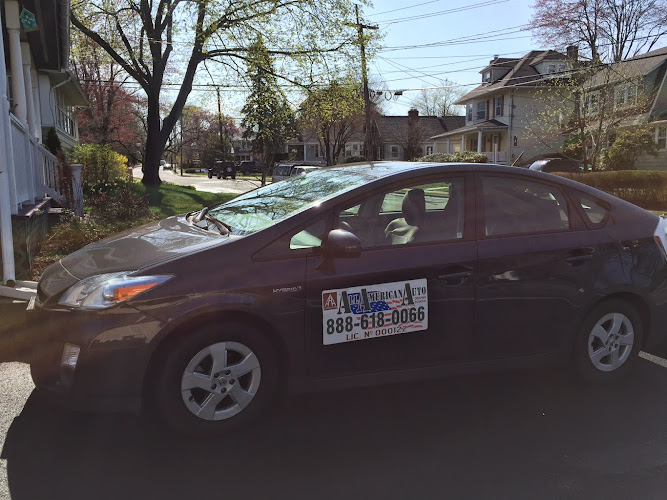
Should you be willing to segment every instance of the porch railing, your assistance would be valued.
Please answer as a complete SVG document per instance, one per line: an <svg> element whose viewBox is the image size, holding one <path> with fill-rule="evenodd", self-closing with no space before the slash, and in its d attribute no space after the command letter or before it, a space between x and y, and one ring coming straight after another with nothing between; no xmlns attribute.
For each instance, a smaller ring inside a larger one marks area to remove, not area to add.
<svg viewBox="0 0 667 500"><path fill-rule="evenodd" d="M71 189L59 171L56 157L46 149L27 131L25 127L14 115L10 114L15 183L16 201L17 206L13 210L21 209L25 205L34 205L36 200L49 196L61 205L65 205L72 196L67 191Z"/></svg>

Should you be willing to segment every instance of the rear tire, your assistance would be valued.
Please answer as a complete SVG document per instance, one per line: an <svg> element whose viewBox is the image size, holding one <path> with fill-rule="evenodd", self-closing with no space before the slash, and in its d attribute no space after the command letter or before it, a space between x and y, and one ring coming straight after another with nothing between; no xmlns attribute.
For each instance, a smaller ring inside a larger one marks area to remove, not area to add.
<svg viewBox="0 0 667 500"><path fill-rule="evenodd" d="M280 376L277 357L272 346L260 331L242 323L233 322L205 325L194 331L185 333L179 340L171 344L156 367L156 373L150 391L153 406L162 420L172 429L178 432L195 436L219 435L246 423L260 415L281 392L284 378Z"/></svg>
<svg viewBox="0 0 667 500"><path fill-rule="evenodd" d="M617 299L611 299L600 304L591 311L582 325L576 340L574 352L574 360L575 368L579 376L586 381L594 383L616 381L625 377L629 374L635 364L643 342L643 327L640 316L635 308L628 302Z"/></svg>
<svg viewBox="0 0 667 500"><path fill-rule="evenodd" d="M213 176L211 172L208 172L208 178L211 179L212 179Z"/></svg>

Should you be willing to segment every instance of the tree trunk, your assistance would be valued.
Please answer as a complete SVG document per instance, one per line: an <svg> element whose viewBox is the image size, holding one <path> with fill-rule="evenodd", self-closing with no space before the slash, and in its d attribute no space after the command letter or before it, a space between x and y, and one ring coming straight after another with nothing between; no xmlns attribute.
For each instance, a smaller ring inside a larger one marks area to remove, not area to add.
<svg viewBox="0 0 667 500"><path fill-rule="evenodd" d="M160 169L160 160L166 144L166 140L163 136L160 126L159 103L159 92L153 92L148 101L148 111L146 137L146 149L143 167L143 175L142 182L145 185L158 186L162 183L159 175Z"/></svg>

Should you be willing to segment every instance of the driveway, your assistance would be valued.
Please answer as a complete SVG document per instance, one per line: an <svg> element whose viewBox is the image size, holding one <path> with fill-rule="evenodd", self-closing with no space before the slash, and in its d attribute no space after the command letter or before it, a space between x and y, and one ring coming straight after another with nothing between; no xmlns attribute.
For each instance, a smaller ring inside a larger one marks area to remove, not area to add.
<svg viewBox="0 0 667 500"><path fill-rule="evenodd" d="M627 383L603 386L578 385L560 372L523 372L475 376L293 397L253 425L218 439L197 440L171 435L145 420L123 415L73 414L53 406L32 386L26 366L16 363L0 364L1 403L0 430L0 498L18 500L36 499L203 498L376 499L504 498L663 499L667 488L667 370L664 361L643 359L634 377Z"/></svg>
<svg viewBox="0 0 667 500"><path fill-rule="evenodd" d="M233 193L240 194L261 186L261 176L251 176L245 177L237 176L237 180L227 179L219 179L215 178L209 179L206 174L184 174L181 176L179 170L172 171L168 170L163 170L159 172L162 181L185 186L194 186L197 190L215 193ZM143 175L140 168L133 169L134 179L141 179Z"/></svg>

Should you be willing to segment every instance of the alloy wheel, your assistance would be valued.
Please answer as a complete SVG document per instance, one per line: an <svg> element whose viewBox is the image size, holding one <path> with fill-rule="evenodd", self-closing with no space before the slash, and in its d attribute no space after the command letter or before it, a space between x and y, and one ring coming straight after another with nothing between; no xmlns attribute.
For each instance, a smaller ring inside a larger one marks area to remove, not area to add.
<svg viewBox="0 0 667 500"><path fill-rule="evenodd" d="M191 413L204 420L217 421L230 418L239 413L252 402L259 388L261 377L261 369L258 357L250 348L239 342L228 341L213 344L204 348L194 355L184 370L181 381L181 393L184 404Z"/></svg>

